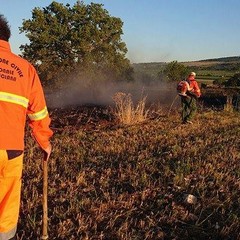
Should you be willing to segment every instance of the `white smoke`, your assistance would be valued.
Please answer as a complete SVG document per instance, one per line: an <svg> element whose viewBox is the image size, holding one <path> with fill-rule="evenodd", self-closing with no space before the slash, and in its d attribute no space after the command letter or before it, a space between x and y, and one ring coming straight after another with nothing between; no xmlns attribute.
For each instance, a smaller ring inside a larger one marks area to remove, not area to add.
<svg viewBox="0 0 240 240"><path fill-rule="evenodd" d="M134 82L126 82L106 81L94 83L87 80L87 78L79 79L76 78L66 85L59 91L47 94L47 98L48 106L54 108L63 108L71 106L92 105L99 105L110 106L114 104L113 97L117 92L122 92L127 94L131 94L133 102L137 102L141 99L146 96L147 98L147 104L158 104L164 107L167 107L171 105L176 96L176 84L171 84L164 82L160 80L157 83L156 81L148 84L144 81L136 79Z"/></svg>

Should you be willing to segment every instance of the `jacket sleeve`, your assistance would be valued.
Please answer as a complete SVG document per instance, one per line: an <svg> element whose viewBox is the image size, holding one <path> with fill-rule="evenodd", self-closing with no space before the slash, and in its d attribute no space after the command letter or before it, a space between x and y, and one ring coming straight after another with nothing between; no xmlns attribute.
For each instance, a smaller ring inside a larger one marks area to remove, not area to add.
<svg viewBox="0 0 240 240"><path fill-rule="evenodd" d="M42 149L46 149L49 145L50 144L49 140L53 133L49 126L51 121L47 108L45 99L41 83L35 69L31 66L31 70L30 73L32 80L31 88L30 92L29 103L27 111L27 114L29 118L29 124L32 129L32 134L35 139Z"/></svg>
<svg viewBox="0 0 240 240"><path fill-rule="evenodd" d="M194 81L193 84L193 94L196 95L197 99L198 98L201 96L201 92L198 84L197 81Z"/></svg>

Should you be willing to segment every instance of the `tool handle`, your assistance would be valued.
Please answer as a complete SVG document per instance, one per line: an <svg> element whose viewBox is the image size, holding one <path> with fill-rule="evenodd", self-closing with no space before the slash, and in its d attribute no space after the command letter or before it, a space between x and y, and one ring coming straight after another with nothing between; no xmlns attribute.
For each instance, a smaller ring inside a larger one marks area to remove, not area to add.
<svg viewBox="0 0 240 240"><path fill-rule="evenodd" d="M40 238L45 240L48 239L48 205L47 201L48 191L48 161L43 160L43 217L42 234L42 238Z"/></svg>

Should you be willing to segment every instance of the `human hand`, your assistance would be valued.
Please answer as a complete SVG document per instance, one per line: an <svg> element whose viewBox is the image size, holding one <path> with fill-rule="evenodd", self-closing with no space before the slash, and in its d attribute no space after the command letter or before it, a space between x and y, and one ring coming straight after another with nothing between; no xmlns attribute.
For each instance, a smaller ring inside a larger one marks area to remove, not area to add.
<svg viewBox="0 0 240 240"><path fill-rule="evenodd" d="M49 146L45 149L43 149L44 157L44 161L48 161L49 158L52 151L52 146L50 143Z"/></svg>

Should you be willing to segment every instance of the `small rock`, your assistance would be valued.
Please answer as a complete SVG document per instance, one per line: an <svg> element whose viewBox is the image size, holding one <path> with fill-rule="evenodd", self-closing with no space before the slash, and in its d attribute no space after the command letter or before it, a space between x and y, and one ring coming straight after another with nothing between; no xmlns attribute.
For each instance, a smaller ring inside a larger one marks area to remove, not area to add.
<svg viewBox="0 0 240 240"><path fill-rule="evenodd" d="M196 204L197 203L197 199L194 195L190 194L185 194L184 197L184 201L189 204Z"/></svg>

